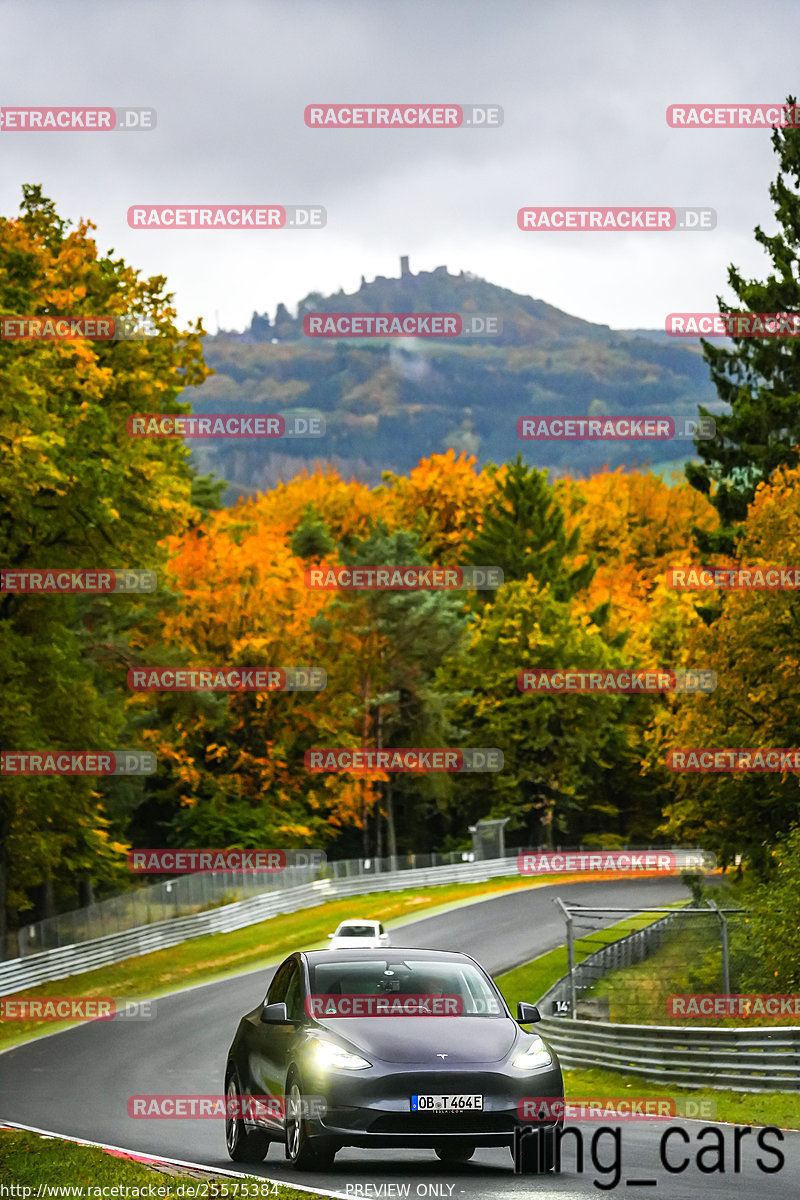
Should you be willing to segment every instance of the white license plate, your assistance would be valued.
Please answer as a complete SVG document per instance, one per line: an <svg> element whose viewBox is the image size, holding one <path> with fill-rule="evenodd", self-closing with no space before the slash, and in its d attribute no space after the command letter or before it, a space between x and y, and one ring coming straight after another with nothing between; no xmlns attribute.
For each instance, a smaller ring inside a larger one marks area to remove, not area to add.
<svg viewBox="0 0 800 1200"><path fill-rule="evenodd" d="M468 1111L483 1111L483 1095L446 1094L411 1095L411 1112L433 1112L444 1113Z"/></svg>

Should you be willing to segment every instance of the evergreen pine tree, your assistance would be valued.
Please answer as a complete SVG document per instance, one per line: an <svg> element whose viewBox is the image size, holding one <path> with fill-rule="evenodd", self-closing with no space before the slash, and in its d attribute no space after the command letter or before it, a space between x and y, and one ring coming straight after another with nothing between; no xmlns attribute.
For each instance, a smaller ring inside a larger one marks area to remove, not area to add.
<svg viewBox="0 0 800 1200"><path fill-rule="evenodd" d="M716 346L701 338L705 358L718 394L730 407L730 414L716 415L716 437L695 443L702 464L688 462L685 469L689 483L711 498L720 515L722 527L713 534L693 531L703 551L733 554L737 531L760 482L769 478L779 464L796 464L800 439L800 341L789 337L732 337L733 347ZM720 313L800 313L800 128L774 128L771 141L780 161L777 178L769 190L779 231L770 237L757 225L753 234L770 258L772 269L764 281L744 278L733 264L729 267L728 281L740 304L734 308L717 297ZM794 108L795 100L789 96L786 102ZM701 406L701 415L709 416L708 410ZM713 483L718 486L710 496Z"/></svg>
<svg viewBox="0 0 800 1200"><path fill-rule="evenodd" d="M588 584L594 572L594 564L589 562L571 571L565 564L577 551L579 529L567 536L563 510L548 481L547 472L528 467L518 453L516 460L510 464L504 481L485 511L482 526L470 545L468 556L473 565L500 566L506 583L533 575L540 586L550 583L553 599L566 601Z"/></svg>

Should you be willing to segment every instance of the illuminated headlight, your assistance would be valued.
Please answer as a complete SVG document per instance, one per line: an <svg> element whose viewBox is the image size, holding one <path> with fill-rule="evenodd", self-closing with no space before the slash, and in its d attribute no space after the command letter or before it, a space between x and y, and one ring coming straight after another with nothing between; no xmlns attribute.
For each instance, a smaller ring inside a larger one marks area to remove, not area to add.
<svg viewBox="0 0 800 1200"><path fill-rule="evenodd" d="M551 1065L552 1058L541 1039L537 1037L532 1045L525 1051L517 1055L511 1063L514 1068L525 1071Z"/></svg>
<svg viewBox="0 0 800 1200"><path fill-rule="evenodd" d="M362 1057L346 1050L335 1043L321 1038L313 1038L309 1044L309 1048L313 1065L322 1070L334 1068L338 1069L357 1070L371 1067L371 1063Z"/></svg>

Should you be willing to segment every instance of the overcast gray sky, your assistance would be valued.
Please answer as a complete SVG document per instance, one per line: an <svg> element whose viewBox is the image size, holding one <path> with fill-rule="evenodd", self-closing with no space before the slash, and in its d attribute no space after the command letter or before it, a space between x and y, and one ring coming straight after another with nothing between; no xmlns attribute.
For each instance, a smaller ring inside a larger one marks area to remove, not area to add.
<svg viewBox="0 0 800 1200"><path fill-rule="evenodd" d="M413 272L446 264L612 327L661 327L668 311L713 311L731 261L749 274L762 274L766 262L752 238L755 223L774 229L767 190L776 170L769 130L670 130L665 120L666 105L681 102L780 102L800 91L796 0L774 0L767 8L735 0L648 3L644 0L492 0L285 0L0 0L0 103L5 106L73 105L152 106L158 111L158 129L144 133L0 132L0 213L16 215L23 182L41 182L63 216L92 218L101 250L112 248L144 273L167 275L182 319L202 316L208 329L243 327L254 310L273 312L280 299L292 309L306 293L357 289L361 275L398 275L398 255L409 254ZM521 233L515 222L519 206L546 205L710 205L719 213L716 231L700 233ZM317 130L304 127L304 107L315 102L493 102L503 106L502 129ZM329 221L322 231L134 230L127 227L127 207L132 204L322 204Z"/></svg>

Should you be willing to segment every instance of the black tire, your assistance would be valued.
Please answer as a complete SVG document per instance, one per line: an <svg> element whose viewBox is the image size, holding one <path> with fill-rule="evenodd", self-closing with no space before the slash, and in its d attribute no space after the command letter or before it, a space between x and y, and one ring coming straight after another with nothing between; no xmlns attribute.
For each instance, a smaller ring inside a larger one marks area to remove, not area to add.
<svg viewBox="0 0 800 1200"><path fill-rule="evenodd" d="M515 1168L517 1164L521 1173L534 1175L555 1172L555 1138L552 1129L547 1129L533 1132L521 1139L518 1149L518 1163L515 1160Z"/></svg>
<svg viewBox="0 0 800 1200"><path fill-rule="evenodd" d="M297 1076L292 1076L287 1080L285 1101L286 1105L285 1128L286 1143L285 1152L286 1158L297 1171L312 1171L329 1169L333 1164L337 1147L325 1138L310 1136L309 1131L309 1121L302 1116L303 1096Z"/></svg>
<svg viewBox="0 0 800 1200"><path fill-rule="evenodd" d="M438 1158L443 1162L453 1164L468 1162L474 1155L476 1148L474 1144L453 1142L451 1143L444 1143L440 1146L435 1147L435 1152Z"/></svg>
<svg viewBox="0 0 800 1200"><path fill-rule="evenodd" d="M225 1125L226 1146L230 1158L237 1162L261 1162L266 1157L270 1142L268 1134L262 1130L248 1131L241 1117L229 1116L226 1112ZM241 1096L237 1073L233 1071L229 1074L226 1084L226 1102Z"/></svg>

